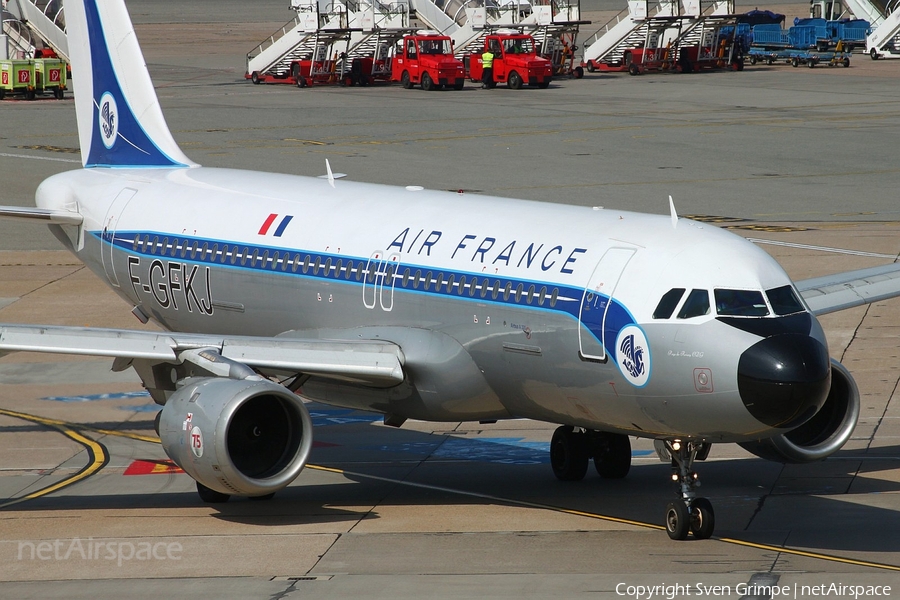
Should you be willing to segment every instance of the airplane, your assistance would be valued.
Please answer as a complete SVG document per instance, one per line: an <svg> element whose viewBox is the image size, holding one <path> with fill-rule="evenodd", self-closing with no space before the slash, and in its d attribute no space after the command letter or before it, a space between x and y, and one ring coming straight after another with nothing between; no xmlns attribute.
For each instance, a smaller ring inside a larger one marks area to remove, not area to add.
<svg viewBox="0 0 900 600"><path fill-rule="evenodd" d="M550 464L557 479L584 479L591 460L601 478L625 478L631 466L631 436L651 439L660 457L671 465L676 498L665 507L664 524L671 539L712 537L716 515L710 500L698 496L694 462L705 460L713 443L736 443L762 458L789 463L818 462L839 450L850 437L860 413L859 391L849 370L831 357L817 315L900 295L900 270L892 265L794 283L775 260L753 243L720 228L678 217L671 200L668 216L352 182L328 171L322 178L200 167L182 152L167 126L123 0L65 0L82 168L49 177L36 189L35 208L0 207L0 216L44 222L57 239L128 304L141 322L155 321L161 332L0 323L0 355L20 350L112 357L114 372L133 368L156 403L162 405L155 425L165 453L194 479L203 502L224 502L232 495L265 499L289 485L305 468L314 432L304 400L381 413L385 424L398 427L408 419L457 422L526 418L558 424L550 444Z"/></svg>

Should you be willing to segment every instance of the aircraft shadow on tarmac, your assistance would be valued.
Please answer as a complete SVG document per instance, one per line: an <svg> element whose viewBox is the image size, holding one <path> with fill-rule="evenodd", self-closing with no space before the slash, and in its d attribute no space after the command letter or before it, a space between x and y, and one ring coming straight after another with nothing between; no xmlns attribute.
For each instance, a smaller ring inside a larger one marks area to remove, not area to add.
<svg viewBox="0 0 900 600"><path fill-rule="evenodd" d="M570 510L660 526L664 504L675 496L668 480L670 468L648 453L637 451L629 476L621 480L603 480L591 470L583 482L559 482L550 469L546 442L526 440L528 432L502 428L492 435L480 430L478 437L462 435L377 427L378 415L311 404L316 443L309 464L339 469L353 483L321 484L322 473L308 468L293 484L265 503L237 499L214 506L214 517L224 521L268 527L378 518L379 506L531 504L551 510ZM900 491L900 482L878 478L876 473L897 468L891 458L900 455L900 447L879 449L878 459L866 454L864 461L858 451L841 451L821 464L786 466L758 459L715 460L715 445L712 460L697 465L704 485L700 492L714 503L717 520L716 536L828 552L900 552L900 500L888 493ZM155 492L138 494L52 495L9 507L16 511L186 508L201 504L192 486L178 485L183 492L166 491L167 485ZM152 420L139 419L125 423L85 423L91 429L152 430ZM0 432L47 429L29 425L1 427ZM115 489L115 480L102 483L101 490ZM121 476L102 471L93 478ZM149 476L176 478L187 478L180 474ZM144 442L136 442L136 457Z"/></svg>

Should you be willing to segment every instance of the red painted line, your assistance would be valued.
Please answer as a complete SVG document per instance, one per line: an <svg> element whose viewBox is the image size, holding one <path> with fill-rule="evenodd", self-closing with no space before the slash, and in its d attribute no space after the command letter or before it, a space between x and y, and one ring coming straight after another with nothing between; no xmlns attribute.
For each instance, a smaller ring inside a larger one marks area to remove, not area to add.
<svg viewBox="0 0 900 600"><path fill-rule="evenodd" d="M260 235L266 235L270 227L277 217L277 214L270 214L260 229L258 233Z"/></svg>
<svg viewBox="0 0 900 600"><path fill-rule="evenodd" d="M183 473L185 472L170 460L134 460L125 471L123 475L140 475L163 474Z"/></svg>

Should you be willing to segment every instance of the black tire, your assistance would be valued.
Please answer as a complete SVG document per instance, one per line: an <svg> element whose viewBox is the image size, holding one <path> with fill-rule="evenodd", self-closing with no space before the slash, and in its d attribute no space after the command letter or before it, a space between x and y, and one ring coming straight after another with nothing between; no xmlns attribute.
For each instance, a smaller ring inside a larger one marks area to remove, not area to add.
<svg viewBox="0 0 900 600"><path fill-rule="evenodd" d="M876 48L872 48L869 53L872 60L877 60L879 59L879 55Z"/></svg>
<svg viewBox="0 0 900 600"><path fill-rule="evenodd" d="M154 429L158 438L160 435L160 425L162 410L158 411L154 419Z"/></svg>
<svg viewBox="0 0 900 600"><path fill-rule="evenodd" d="M453 89L458 91L464 89L465 80L464 79L457 82L453 84Z"/></svg>
<svg viewBox="0 0 900 600"><path fill-rule="evenodd" d="M36 98L36 94L35 90L27 90L26 93L26 99L29 100L33 100Z"/></svg>
<svg viewBox="0 0 900 600"><path fill-rule="evenodd" d="M252 501L267 501L273 499L275 495L275 492L271 492L271 493L259 496L251 496L248 498Z"/></svg>
<svg viewBox="0 0 900 600"><path fill-rule="evenodd" d="M300 69L300 65L294 64L292 67L292 78L294 79L295 83L298 88L305 88L307 84L306 80L301 74Z"/></svg>
<svg viewBox="0 0 900 600"><path fill-rule="evenodd" d="M813 59L809 59L807 62L807 66L811 69L815 67L816 63L817 62Z"/></svg>
<svg viewBox="0 0 900 600"><path fill-rule="evenodd" d="M691 518L690 512L682 500L678 500L667 505L665 516L665 525L667 534L671 539L680 541L686 539L690 530Z"/></svg>
<svg viewBox="0 0 900 600"><path fill-rule="evenodd" d="M64 99L64 89L62 88L55 88L53 91L54 97L57 99Z"/></svg>
<svg viewBox="0 0 900 600"><path fill-rule="evenodd" d="M844 68L848 68L850 65L850 59L845 57L842 61L841 63Z"/></svg>
<svg viewBox="0 0 900 600"><path fill-rule="evenodd" d="M587 471L589 458L585 442L584 434L575 432L571 427L561 426L555 430L551 441L550 450L551 466L556 477L562 481L578 481L584 478Z"/></svg>
<svg viewBox="0 0 900 600"><path fill-rule="evenodd" d="M200 497L203 502L212 504L219 503L223 503L228 501L231 496L211 489L196 481L197 490Z"/></svg>
<svg viewBox="0 0 900 600"><path fill-rule="evenodd" d="M423 90L428 91L432 91L436 89L436 87L430 75L426 72L422 74L421 81L421 86Z"/></svg>
<svg viewBox="0 0 900 600"><path fill-rule="evenodd" d="M587 64L587 68L588 72L593 73L596 71L596 67L594 66L593 61L588 61Z"/></svg>
<svg viewBox="0 0 900 600"><path fill-rule="evenodd" d="M757 58L754 56L750 56L749 60L751 65L756 65L757 63Z"/></svg>
<svg viewBox="0 0 900 600"><path fill-rule="evenodd" d="M626 477L630 469L631 463L631 445L628 435L603 432L593 432L590 437L590 449L596 471L604 479L620 479Z"/></svg>
<svg viewBox="0 0 900 600"><path fill-rule="evenodd" d="M522 78L516 71L512 71L509 75L507 81L507 86L512 89L518 90L522 88L523 82Z"/></svg>
<svg viewBox="0 0 900 600"><path fill-rule="evenodd" d="M766 60L768 66L769 65L773 65L775 62L775 60L771 58L770 58Z"/></svg>
<svg viewBox="0 0 900 600"><path fill-rule="evenodd" d="M6 92L5 90L1 89L0 90L0 100L2 100L5 98Z"/></svg>
<svg viewBox="0 0 900 600"><path fill-rule="evenodd" d="M574 69L574 75L575 79L579 79L583 78L584 74L584 69L580 66L579 66Z"/></svg>
<svg viewBox="0 0 900 600"><path fill-rule="evenodd" d="M791 60L791 65L792 67L796 68L798 67L800 63L798 58L797 57L793 57Z"/></svg>
<svg viewBox="0 0 900 600"><path fill-rule="evenodd" d="M251 82L255 85L259 85L260 81L259 73L255 71L251 74L251 78L250 76Z"/></svg>
<svg viewBox="0 0 900 600"><path fill-rule="evenodd" d="M713 508L709 500L705 498L696 498L691 504L691 510L690 529L696 539L708 539L712 536L715 525L715 516Z"/></svg>
<svg viewBox="0 0 900 600"><path fill-rule="evenodd" d="M547 89L550 85L552 79L548 77L545 81L538 83L538 87L541 89Z"/></svg>
<svg viewBox="0 0 900 600"><path fill-rule="evenodd" d="M404 71L401 76L401 86L405 89L412 89L413 85L408 71Z"/></svg>
<svg viewBox="0 0 900 600"><path fill-rule="evenodd" d="M630 75L635 76L640 74L640 70L638 66L634 63L630 63L628 67L628 71Z"/></svg>

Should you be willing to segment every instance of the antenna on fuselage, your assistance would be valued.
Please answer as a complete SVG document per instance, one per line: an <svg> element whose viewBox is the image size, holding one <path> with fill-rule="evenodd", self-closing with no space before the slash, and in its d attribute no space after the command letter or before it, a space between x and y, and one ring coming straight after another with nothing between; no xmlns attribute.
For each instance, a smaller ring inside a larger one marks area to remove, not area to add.
<svg viewBox="0 0 900 600"><path fill-rule="evenodd" d="M669 201L670 213L672 222L673 230L677 227L678 216L675 208L673 199L671 195L669 195Z"/></svg>

